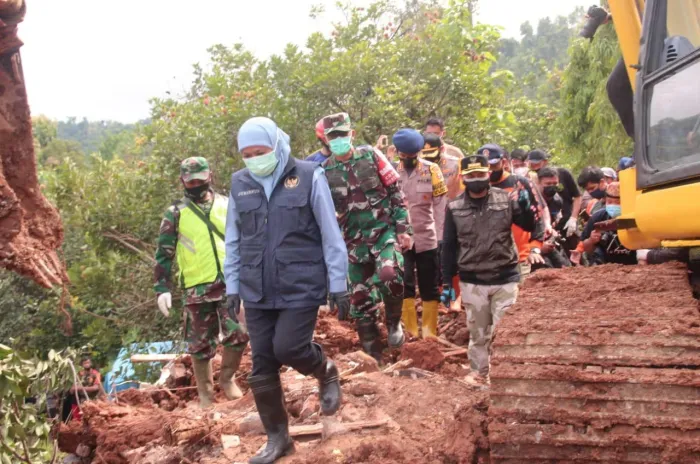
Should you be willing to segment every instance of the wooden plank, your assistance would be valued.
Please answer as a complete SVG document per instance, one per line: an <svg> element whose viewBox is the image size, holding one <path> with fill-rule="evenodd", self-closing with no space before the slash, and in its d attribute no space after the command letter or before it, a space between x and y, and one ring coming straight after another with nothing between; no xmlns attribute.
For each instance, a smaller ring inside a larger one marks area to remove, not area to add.
<svg viewBox="0 0 700 464"><path fill-rule="evenodd" d="M390 423L390 419L386 418L385 419L353 422L349 423L339 423L334 424L334 434L344 433L369 428L375 428L385 426ZM289 430L289 435L293 437L321 435L324 433L325 428L323 423L316 423L318 424L293 426Z"/></svg>
<svg viewBox="0 0 700 464"><path fill-rule="evenodd" d="M178 358L181 355L175 354L135 354L130 357L131 363L142 363L159 362L163 362L163 363L172 361Z"/></svg>

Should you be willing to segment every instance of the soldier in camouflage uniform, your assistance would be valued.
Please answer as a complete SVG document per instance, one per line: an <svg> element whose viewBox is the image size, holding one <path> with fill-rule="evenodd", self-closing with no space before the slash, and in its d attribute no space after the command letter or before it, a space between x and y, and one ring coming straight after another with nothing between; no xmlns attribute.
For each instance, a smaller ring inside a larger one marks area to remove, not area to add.
<svg viewBox="0 0 700 464"><path fill-rule="evenodd" d="M389 345L393 347L401 346L405 337L400 323L403 297L403 263L402 250L411 247L411 232L405 200L398 186L398 174L382 154L371 146L354 147L352 141L354 134L348 114L340 113L324 118L324 130L333 154L324 164L339 222L347 246L349 259L349 278L352 289L350 317L356 321L356 326L364 351L378 359L382 358L377 323L380 302L384 301Z"/></svg>
<svg viewBox="0 0 700 464"><path fill-rule="evenodd" d="M241 398L242 394L233 377L240 364L242 354L248 341L248 336L239 323L236 314L228 311L225 302L225 286L222 267L225 255L224 235L228 198L217 194L210 188L211 174L208 163L203 157L193 157L183 161L181 165L181 177L185 190L185 196L167 209L161 224L156 254L155 283L159 309L167 317L173 301L169 287L173 260L178 262L178 280L185 293L184 331L193 363L201 407L208 407L213 401L213 383L210 360L215 356L217 339L221 333L224 348L219 381L221 388L229 399Z"/></svg>

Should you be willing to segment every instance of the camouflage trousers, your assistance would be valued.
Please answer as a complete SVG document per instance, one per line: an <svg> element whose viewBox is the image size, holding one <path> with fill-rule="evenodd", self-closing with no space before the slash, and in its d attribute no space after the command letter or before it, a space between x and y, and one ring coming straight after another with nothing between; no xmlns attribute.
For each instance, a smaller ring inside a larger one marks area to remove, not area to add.
<svg viewBox="0 0 700 464"><path fill-rule="evenodd" d="M351 304L350 317L355 320L362 319L376 321L379 316L379 304L384 298L391 297L402 300L404 291L403 272L404 261L402 254L395 243L389 243L380 252L377 258L367 263L350 263L348 271L351 289Z"/></svg>
<svg viewBox="0 0 700 464"><path fill-rule="evenodd" d="M493 333L497 324L507 311L516 301L519 288L519 283L510 283L503 285L478 285L462 282L460 284L462 301L467 313L467 320L470 337L468 351L468 355L472 371L477 371L483 375L487 375L489 371L489 361L490 349Z"/></svg>
<svg viewBox="0 0 700 464"><path fill-rule="evenodd" d="M225 300L217 301L185 306L185 315L184 328L185 338L188 344L187 352L198 359L207 360L213 358L216 352L216 347L221 334L221 344L226 347L231 347L237 350L243 350L250 339L247 333L240 324L235 321L228 313Z"/></svg>

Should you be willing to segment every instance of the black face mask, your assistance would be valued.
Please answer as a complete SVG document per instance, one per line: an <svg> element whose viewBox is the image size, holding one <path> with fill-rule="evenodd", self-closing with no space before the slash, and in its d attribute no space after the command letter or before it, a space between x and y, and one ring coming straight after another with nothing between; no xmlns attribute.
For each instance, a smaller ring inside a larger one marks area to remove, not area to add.
<svg viewBox="0 0 700 464"><path fill-rule="evenodd" d="M468 182L463 182L467 190L472 193L478 194L482 193L490 187L490 183L488 179L483 179L485 180L480 180Z"/></svg>
<svg viewBox="0 0 700 464"><path fill-rule="evenodd" d="M436 152L428 154L426 153L423 154L423 158L429 162L438 163L440 159L440 151L436 151Z"/></svg>
<svg viewBox="0 0 700 464"><path fill-rule="evenodd" d="M206 183L199 186L190 188L185 188L185 196L190 199L196 202L197 201L203 200L206 196L208 192L210 187L209 183Z"/></svg>
<svg viewBox="0 0 700 464"><path fill-rule="evenodd" d="M502 168L501 170L495 171L491 171L490 174L490 181L494 183L500 181L503 176L504 172Z"/></svg>
<svg viewBox="0 0 700 464"><path fill-rule="evenodd" d="M545 196L550 197L550 198L555 196L558 192L558 186L547 186L543 188L543 192Z"/></svg>
<svg viewBox="0 0 700 464"><path fill-rule="evenodd" d="M605 190L600 189L596 189L589 193L592 198L599 200L605 198Z"/></svg>
<svg viewBox="0 0 700 464"><path fill-rule="evenodd" d="M417 164L417 158L400 158L401 162L405 168L414 168Z"/></svg>

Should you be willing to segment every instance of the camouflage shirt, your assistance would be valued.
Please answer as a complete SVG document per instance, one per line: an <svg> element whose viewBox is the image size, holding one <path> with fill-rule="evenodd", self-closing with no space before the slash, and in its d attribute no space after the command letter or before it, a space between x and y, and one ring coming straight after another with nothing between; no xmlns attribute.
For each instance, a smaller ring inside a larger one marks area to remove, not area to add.
<svg viewBox="0 0 700 464"><path fill-rule="evenodd" d="M175 258L178 236L178 226L180 215L179 209L174 205L168 208L161 223L155 258L156 262L154 291L159 295L170 291L170 281L173 263ZM198 285L185 290L185 305L193 305L222 300L225 296L225 284L221 276L212 283ZM197 204L204 213L209 213L213 204L213 194L205 202Z"/></svg>
<svg viewBox="0 0 700 464"><path fill-rule="evenodd" d="M350 263L363 263L373 261L389 243L396 243L396 235L413 233L408 221L408 215L405 198L398 186L397 175L387 160L371 146L356 147L352 156L347 161L339 162L336 157L331 157L324 164L340 226L348 249ZM396 177L390 180L391 175L382 177L379 173L389 168Z"/></svg>

